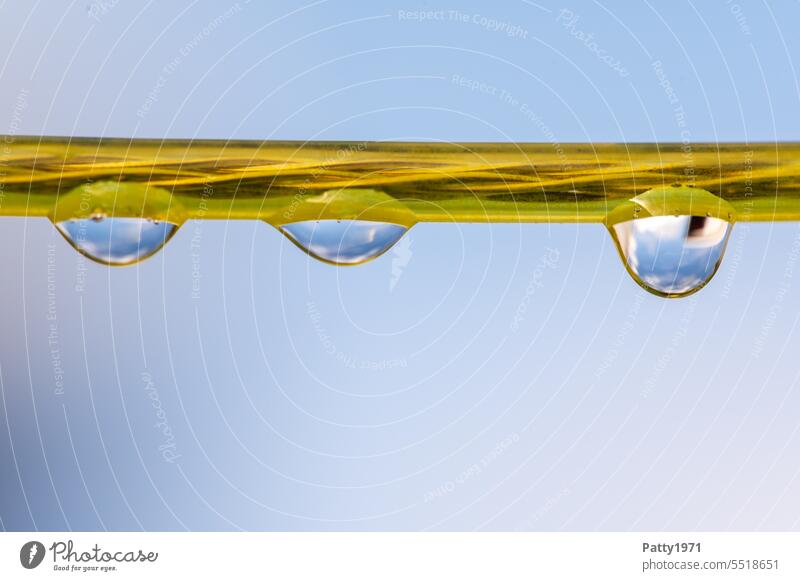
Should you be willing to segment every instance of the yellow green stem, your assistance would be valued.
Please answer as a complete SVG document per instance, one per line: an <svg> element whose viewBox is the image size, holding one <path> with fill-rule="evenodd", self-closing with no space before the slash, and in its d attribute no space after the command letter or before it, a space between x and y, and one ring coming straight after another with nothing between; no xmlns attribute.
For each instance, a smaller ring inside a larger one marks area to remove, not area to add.
<svg viewBox="0 0 800 581"><path fill-rule="evenodd" d="M277 226L290 222L311 219L359 219L393 222L409 225L419 222L605 222L633 198L651 190L680 186L683 193L704 190L724 200L733 220L763 221L800 220L800 143L598 144L502 143L310 142L195 141L16 137L0 137L0 215L49 217L52 221L90 216L99 211L109 216L141 216L180 224L188 219L261 219Z"/></svg>

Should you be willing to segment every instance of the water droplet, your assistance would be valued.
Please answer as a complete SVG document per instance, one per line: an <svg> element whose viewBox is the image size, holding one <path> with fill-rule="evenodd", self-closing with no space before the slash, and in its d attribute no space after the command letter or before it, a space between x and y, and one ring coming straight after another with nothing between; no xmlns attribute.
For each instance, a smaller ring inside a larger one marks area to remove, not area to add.
<svg viewBox="0 0 800 581"><path fill-rule="evenodd" d="M159 250L177 231L178 226L168 222L157 223L144 218L106 218L93 215L87 219L73 219L57 222L56 227L69 243L82 254L95 261L106 265L119 266L134 264L149 257Z"/></svg>
<svg viewBox="0 0 800 581"><path fill-rule="evenodd" d="M279 228L293 243L316 259L333 265L355 265L362 264L376 258L386 252L401 238L408 228L402 225L384 222L357 220L311 220L285 224Z"/></svg>
<svg viewBox="0 0 800 581"><path fill-rule="evenodd" d="M658 296L673 298L687 296L697 291L707 284L716 272L722 259L732 226L729 222L722 219L704 216L681 215L677 216L653 216L614 224L609 229L627 269L637 283Z"/></svg>

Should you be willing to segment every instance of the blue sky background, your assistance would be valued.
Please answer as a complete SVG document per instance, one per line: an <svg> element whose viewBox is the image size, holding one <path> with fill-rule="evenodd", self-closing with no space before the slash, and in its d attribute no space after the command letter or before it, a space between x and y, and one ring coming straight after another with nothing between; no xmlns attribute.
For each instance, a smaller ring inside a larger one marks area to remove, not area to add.
<svg viewBox="0 0 800 581"><path fill-rule="evenodd" d="M605 230L596 225L416 225L396 250L363 267L339 269L312 261L270 226L249 222L188 223L162 252L136 268L110 269L82 260L45 220L3 218L0 233L0 526L12 530L229 530L740 530L800 528L797 264L800 232L798 224L739 224L734 228L725 261L712 284L690 299L668 301L646 294L629 279ZM799 134L797 3L508 3L182 2L165 3L100 0L93 2L3 2L0 11L0 133L195 138L495 141L634 141L795 140Z"/></svg>

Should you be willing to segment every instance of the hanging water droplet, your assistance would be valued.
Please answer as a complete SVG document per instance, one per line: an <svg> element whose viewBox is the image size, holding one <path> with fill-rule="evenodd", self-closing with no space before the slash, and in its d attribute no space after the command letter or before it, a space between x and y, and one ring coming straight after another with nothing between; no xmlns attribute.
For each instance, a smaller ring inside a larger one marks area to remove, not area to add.
<svg viewBox="0 0 800 581"><path fill-rule="evenodd" d="M355 265L362 264L380 256L392 247L408 230L406 226L384 222L357 220L311 220L286 224L280 227L281 231L300 248L316 259L333 265Z"/></svg>
<svg viewBox="0 0 800 581"><path fill-rule="evenodd" d="M134 264L154 254L171 238L178 229L177 225L167 222L154 222L144 218L107 218L95 215L87 219L73 219L57 222L56 227L69 243L82 254L95 261L106 265L119 266Z"/></svg>
<svg viewBox="0 0 800 581"><path fill-rule="evenodd" d="M619 250L627 269L637 283L658 296L674 298L690 295L705 286L716 272L722 259L732 226L729 222L722 219L704 216L681 215L677 216L655 216L622 222L610 226L609 230Z"/></svg>

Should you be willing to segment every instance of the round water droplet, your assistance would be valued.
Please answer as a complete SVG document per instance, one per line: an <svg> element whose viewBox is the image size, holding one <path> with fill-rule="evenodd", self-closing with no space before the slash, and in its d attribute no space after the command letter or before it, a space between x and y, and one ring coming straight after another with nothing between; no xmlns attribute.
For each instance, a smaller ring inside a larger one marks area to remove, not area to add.
<svg viewBox="0 0 800 581"><path fill-rule="evenodd" d="M682 216L653 216L614 224L609 229L628 271L637 283L658 296L673 298L687 296L697 291L707 284L716 272L722 259L732 226L728 221L713 217L680 215Z"/></svg>
<svg viewBox="0 0 800 581"><path fill-rule="evenodd" d="M56 227L69 243L82 254L95 261L106 265L119 266L134 264L154 254L171 238L178 229L177 225L166 222L155 223L144 218L107 218L97 219L93 216L88 219L74 219L58 222Z"/></svg>
<svg viewBox="0 0 800 581"><path fill-rule="evenodd" d="M385 222L354 220L312 220L285 224L279 228L293 243L316 259L333 265L355 265L362 264L378 257L391 248L409 229L405 226Z"/></svg>

